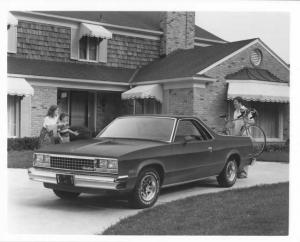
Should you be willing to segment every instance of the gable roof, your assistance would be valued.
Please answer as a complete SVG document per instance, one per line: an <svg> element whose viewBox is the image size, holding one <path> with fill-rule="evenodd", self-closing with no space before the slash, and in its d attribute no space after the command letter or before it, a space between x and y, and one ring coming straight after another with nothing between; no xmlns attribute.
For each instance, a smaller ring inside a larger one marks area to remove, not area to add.
<svg viewBox="0 0 300 242"><path fill-rule="evenodd" d="M64 78L86 80L104 81L120 83L127 83L133 74L135 70L131 69L120 68L101 66L97 64L91 64L59 62L53 61L40 60L28 59L12 57L7 57L7 72L10 74L15 74L31 76L35 76L60 78Z"/></svg>
<svg viewBox="0 0 300 242"><path fill-rule="evenodd" d="M160 80L176 78L192 77L202 70L213 64L232 53L247 45L257 39L248 39L250 40L245 40L222 44L216 44L212 46L204 47L196 47L192 49L184 50L181 49L173 52L167 56L163 58L157 60L144 67L143 66L135 76L132 82L144 82L156 80Z"/></svg>
<svg viewBox="0 0 300 242"><path fill-rule="evenodd" d="M91 21L95 22L115 25L154 31L163 31L160 27L160 15L164 12L156 11L38 11L37 13L49 14L58 16ZM224 41L224 40L211 33L206 30L195 25L195 37L202 38L214 41Z"/></svg>
<svg viewBox="0 0 300 242"><path fill-rule="evenodd" d="M225 78L229 80L256 80L272 82L285 82L273 74L269 71L264 69L256 68L244 68L234 73L227 75Z"/></svg>

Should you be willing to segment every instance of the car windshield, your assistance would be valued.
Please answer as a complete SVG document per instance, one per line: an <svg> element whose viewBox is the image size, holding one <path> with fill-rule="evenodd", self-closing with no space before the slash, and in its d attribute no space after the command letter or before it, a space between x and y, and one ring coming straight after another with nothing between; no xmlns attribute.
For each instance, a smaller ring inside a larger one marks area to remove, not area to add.
<svg viewBox="0 0 300 242"><path fill-rule="evenodd" d="M102 131L98 134L98 138L104 137L115 138L124 138L139 139L143 139L163 141L170 141L175 121L176 120L172 118L150 117L123 117L121 118L117 118Z"/></svg>

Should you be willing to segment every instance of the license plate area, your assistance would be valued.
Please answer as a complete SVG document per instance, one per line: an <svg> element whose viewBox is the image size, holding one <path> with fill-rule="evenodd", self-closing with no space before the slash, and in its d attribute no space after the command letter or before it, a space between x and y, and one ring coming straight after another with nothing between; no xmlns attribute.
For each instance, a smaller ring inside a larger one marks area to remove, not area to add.
<svg viewBox="0 0 300 242"><path fill-rule="evenodd" d="M57 185L58 184L65 185L74 186L74 176L72 175L60 174L56 174Z"/></svg>

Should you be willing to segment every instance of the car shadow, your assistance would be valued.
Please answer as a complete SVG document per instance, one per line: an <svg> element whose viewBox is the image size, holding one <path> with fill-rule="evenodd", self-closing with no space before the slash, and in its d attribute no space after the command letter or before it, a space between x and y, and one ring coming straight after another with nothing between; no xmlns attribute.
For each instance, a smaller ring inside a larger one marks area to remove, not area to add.
<svg viewBox="0 0 300 242"><path fill-rule="evenodd" d="M38 206L50 209L61 210L65 210L66 208L71 211L75 211L80 209L80 211L97 211L109 209L126 210L133 210L130 206L127 200L127 196L122 194L112 193L105 193L101 194L81 194L78 198L71 200L64 200L57 197L53 194L53 199L44 199L38 202L37 201L33 201L26 205L34 206ZM215 178L207 178L207 179L199 181L189 183L182 185L178 185L173 187L163 188L161 191L161 195L166 196L181 192L187 191L191 189L200 188L208 188L219 187L217 183Z"/></svg>

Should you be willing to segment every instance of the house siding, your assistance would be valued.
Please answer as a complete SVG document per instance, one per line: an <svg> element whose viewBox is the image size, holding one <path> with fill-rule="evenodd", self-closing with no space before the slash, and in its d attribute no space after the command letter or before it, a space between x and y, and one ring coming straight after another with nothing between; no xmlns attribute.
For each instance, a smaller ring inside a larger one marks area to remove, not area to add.
<svg viewBox="0 0 300 242"><path fill-rule="evenodd" d="M24 21L19 21L18 30L17 54L9 54L24 58L44 60L67 62L77 62L71 59L70 58L71 28L67 27ZM119 67L133 69L147 64L155 59L159 58L160 44L160 40L156 40L113 34L113 38L108 41L108 53L107 51L108 58L107 63L88 63L92 65L95 64L115 67Z"/></svg>

